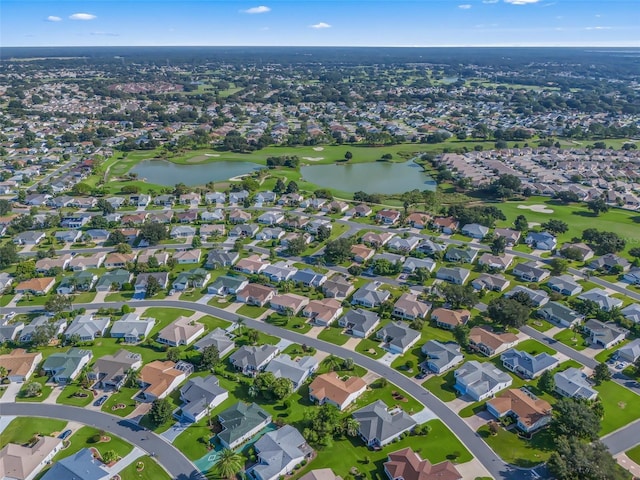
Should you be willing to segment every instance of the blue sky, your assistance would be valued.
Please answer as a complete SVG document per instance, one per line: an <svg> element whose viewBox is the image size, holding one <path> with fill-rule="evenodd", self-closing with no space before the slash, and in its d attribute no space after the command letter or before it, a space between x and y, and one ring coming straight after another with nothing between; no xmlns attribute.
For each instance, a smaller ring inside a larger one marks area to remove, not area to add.
<svg viewBox="0 0 640 480"><path fill-rule="evenodd" d="M259 0L255 2L240 0L48 0L2 0L0 11L0 46L75 46L176 45L377 46L640 46L640 0L323 0Z"/></svg>

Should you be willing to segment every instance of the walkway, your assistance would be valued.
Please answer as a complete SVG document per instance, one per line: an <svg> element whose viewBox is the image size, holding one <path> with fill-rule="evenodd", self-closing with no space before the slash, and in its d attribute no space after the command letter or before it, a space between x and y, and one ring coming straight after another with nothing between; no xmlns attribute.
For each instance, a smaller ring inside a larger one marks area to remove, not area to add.
<svg viewBox="0 0 640 480"><path fill-rule="evenodd" d="M111 477L122 471L137 459L143 456L146 453L138 447L134 446L133 450L127 455L111 467L106 467Z"/></svg>

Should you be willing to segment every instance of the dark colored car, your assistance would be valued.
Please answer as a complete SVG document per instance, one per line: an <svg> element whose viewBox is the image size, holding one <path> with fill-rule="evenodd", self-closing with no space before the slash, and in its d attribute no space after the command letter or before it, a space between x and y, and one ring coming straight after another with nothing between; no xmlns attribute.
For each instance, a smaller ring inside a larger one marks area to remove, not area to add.
<svg viewBox="0 0 640 480"><path fill-rule="evenodd" d="M103 405L108 398L108 396L107 395L103 395L94 402L94 406L99 406Z"/></svg>
<svg viewBox="0 0 640 480"><path fill-rule="evenodd" d="M67 429L60 434L58 438L64 440L70 436L72 434L72 430L68 429Z"/></svg>

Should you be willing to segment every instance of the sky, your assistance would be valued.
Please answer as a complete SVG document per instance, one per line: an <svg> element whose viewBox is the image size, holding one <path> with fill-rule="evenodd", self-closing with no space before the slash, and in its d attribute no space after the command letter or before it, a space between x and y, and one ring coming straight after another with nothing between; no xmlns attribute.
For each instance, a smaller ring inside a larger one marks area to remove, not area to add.
<svg viewBox="0 0 640 480"><path fill-rule="evenodd" d="M640 46L640 0L295 0L259 0L254 2L236 0L0 0L0 46L232 46L574 46Z"/></svg>

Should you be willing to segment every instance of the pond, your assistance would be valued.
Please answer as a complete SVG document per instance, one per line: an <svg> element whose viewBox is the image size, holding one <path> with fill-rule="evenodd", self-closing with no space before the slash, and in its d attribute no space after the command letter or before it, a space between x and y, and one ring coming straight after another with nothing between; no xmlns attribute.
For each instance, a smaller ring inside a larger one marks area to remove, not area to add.
<svg viewBox="0 0 640 480"><path fill-rule="evenodd" d="M256 163L223 161L201 164L181 165L159 159L144 160L132 168L129 173L136 173L140 179L144 179L146 182L161 185L173 186L178 183L183 183L188 186L204 185L210 182L223 181L241 175L247 174L265 167Z"/></svg>
<svg viewBox="0 0 640 480"><path fill-rule="evenodd" d="M388 194L401 193L416 189L421 190L435 190L436 182L424 172L421 166L413 161L409 161L402 163L380 162L352 164L316 165L301 167L302 178L307 181L323 187L332 188L346 192L364 191L371 194L375 193Z"/></svg>

